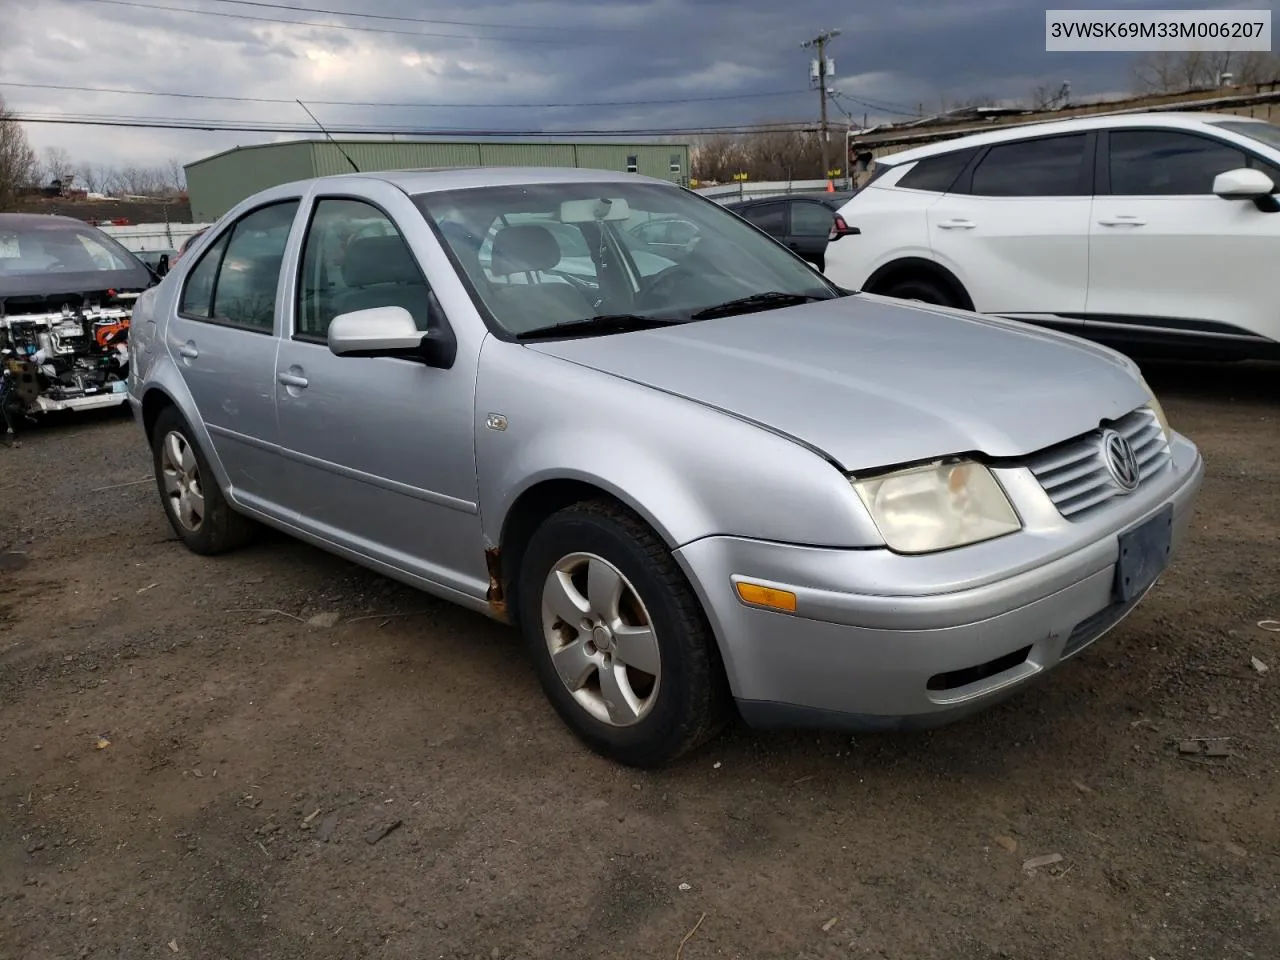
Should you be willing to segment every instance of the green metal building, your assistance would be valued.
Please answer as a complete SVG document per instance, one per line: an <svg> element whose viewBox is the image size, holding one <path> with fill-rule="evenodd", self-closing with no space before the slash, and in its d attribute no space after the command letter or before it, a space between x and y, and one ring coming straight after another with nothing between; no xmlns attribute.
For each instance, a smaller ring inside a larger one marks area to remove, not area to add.
<svg viewBox="0 0 1280 960"><path fill-rule="evenodd" d="M688 185L690 145L682 143L613 143L465 141L428 141L355 140L338 142L361 171L482 166L561 166L631 172ZM325 140L314 139L239 147L191 163L184 167L194 222L210 222L258 190L290 181L350 172L350 165L335 144Z"/></svg>

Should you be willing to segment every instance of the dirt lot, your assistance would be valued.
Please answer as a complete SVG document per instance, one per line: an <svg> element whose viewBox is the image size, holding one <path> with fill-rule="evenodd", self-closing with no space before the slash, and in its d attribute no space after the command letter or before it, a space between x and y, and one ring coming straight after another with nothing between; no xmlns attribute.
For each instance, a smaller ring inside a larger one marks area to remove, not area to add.
<svg viewBox="0 0 1280 960"><path fill-rule="evenodd" d="M553 716L508 630L279 536L225 559L201 560L176 543L148 482L148 457L130 420L114 417L55 423L0 454L0 958L528 958L677 957L688 958L1274 958L1280 939L1280 638L1256 623L1280 618L1280 369L1246 366L1149 370L1175 424L1203 446L1210 470L1193 536L1170 573L1131 619L1043 684L978 718L928 735L760 735L738 728L672 770L640 775L585 753ZM1218 737L1230 756L1179 755L1179 740ZM1024 872L1025 859L1057 853L1061 862ZM342 617L332 628L299 622L326 612Z"/></svg>

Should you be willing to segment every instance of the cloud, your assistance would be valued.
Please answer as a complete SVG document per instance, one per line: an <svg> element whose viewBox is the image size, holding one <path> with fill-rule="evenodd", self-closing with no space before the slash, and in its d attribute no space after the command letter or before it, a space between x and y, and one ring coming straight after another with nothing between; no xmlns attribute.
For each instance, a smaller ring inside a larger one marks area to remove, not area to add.
<svg viewBox="0 0 1280 960"><path fill-rule="evenodd" d="M5 28L0 34L0 81L274 99L284 102L261 103L76 92L0 86L9 107L19 113L305 124L308 117L293 101L300 97L327 125L546 130L630 127L701 127L784 119L815 120L818 95L808 89L809 52L800 43L822 28L843 31L831 45L843 110L873 122L981 94L998 98L1025 98L1034 86L1070 80L1076 97L1127 88L1130 57L1122 54L1047 54L1044 50L1044 3L1027 0L902 0L878 5L754 0L522 0L447 0L430 6L409 0L310 0L305 4L397 17L487 23L492 27L331 16L201 0L139 0L168 9L147 9L92 0L5 0ZM32 123L26 128L35 147L64 147L75 159L101 164L163 165L172 157L186 163L229 147L302 135L148 130ZM190 11L359 25L353 30L194 14ZM652 105L565 107L511 105L617 101L666 100ZM418 102L436 106L412 108L337 105L323 101ZM1164 0L1162 8L1215 6L1213 0ZM678 102L707 97L741 97L707 102Z"/></svg>

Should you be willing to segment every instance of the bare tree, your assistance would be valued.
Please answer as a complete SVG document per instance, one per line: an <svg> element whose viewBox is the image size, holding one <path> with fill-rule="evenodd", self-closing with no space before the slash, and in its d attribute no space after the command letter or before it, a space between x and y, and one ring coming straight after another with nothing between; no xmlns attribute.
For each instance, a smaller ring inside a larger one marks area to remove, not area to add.
<svg viewBox="0 0 1280 960"><path fill-rule="evenodd" d="M56 180L65 183L75 178L74 165L68 151L63 147L49 146L43 152L42 164L45 183L51 183Z"/></svg>
<svg viewBox="0 0 1280 960"><path fill-rule="evenodd" d="M723 134L719 134L707 138L696 144L691 152L691 175L696 180L724 182L730 180L735 173L745 172L746 159L742 146L741 138Z"/></svg>
<svg viewBox="0 0 1280 960"><path fill-rule="evenodd" d="M175 158L170 158L164 168L162 174L163 186L168 193L175 194L181 193L186 189L185 170L182 164Z"/></svg>
<svg viewBox="0 0 1280 960"><path fill-rule="evenodd" d="M1250 85L1280 81L1280 58L1265 52L1234 53L1229 51L1216 52L1186 51L1182 52L1154 52L1141 55L1134 62L1132 69L1134 90L1139 93L1154 94L1168 94L1220 86L1224 74L1230 74L1233 84Z"/></svg>
<svg viewBox="0 0 1280 960"><path fill-rule="evenodd" d="M126 195L151 197L160 195L163 191L163 171L157 168L147 168L131 166L120 169L117 179L120 191Z"/></svg>
<svg viewBox="0 0 1280 960"><path fill-rule="evenodd" d="M36 159L23 128L6 108L0 97L0 211L15 209L20 189L31 184L34 178Z"/></svg>
<svg viewBox="0 0 1280 960"><path fill-rule="evenodd" d="M111 175L109 168L95 166L89 163L82 163L75 168L77 183L89 192L98 193L104 192L106 179Z"/></svg>

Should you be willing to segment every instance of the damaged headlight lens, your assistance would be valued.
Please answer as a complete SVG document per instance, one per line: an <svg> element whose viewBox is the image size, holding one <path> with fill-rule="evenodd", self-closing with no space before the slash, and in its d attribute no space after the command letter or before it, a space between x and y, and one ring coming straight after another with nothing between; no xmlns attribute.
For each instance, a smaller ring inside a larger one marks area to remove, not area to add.
<svg viewBox="0 0 1280 960"><path fill-rule="evenodd" d="M931 464L864 479L851 478L851 482L889 548L895 552L910 554L935 552L995 538L1021 529L1021 521L1003 489L987 467L971 460L955 460Z"/></svg>
<svg viewBox="0 0 1280 960"><path fill-rule="evenodd" d="M1167 440L1172 440L1173 435L1169 422L1160 402L1144 377L1140 377L1141 383L1148 394L1148 405L1153 412L1163 431Z"/></svg>

